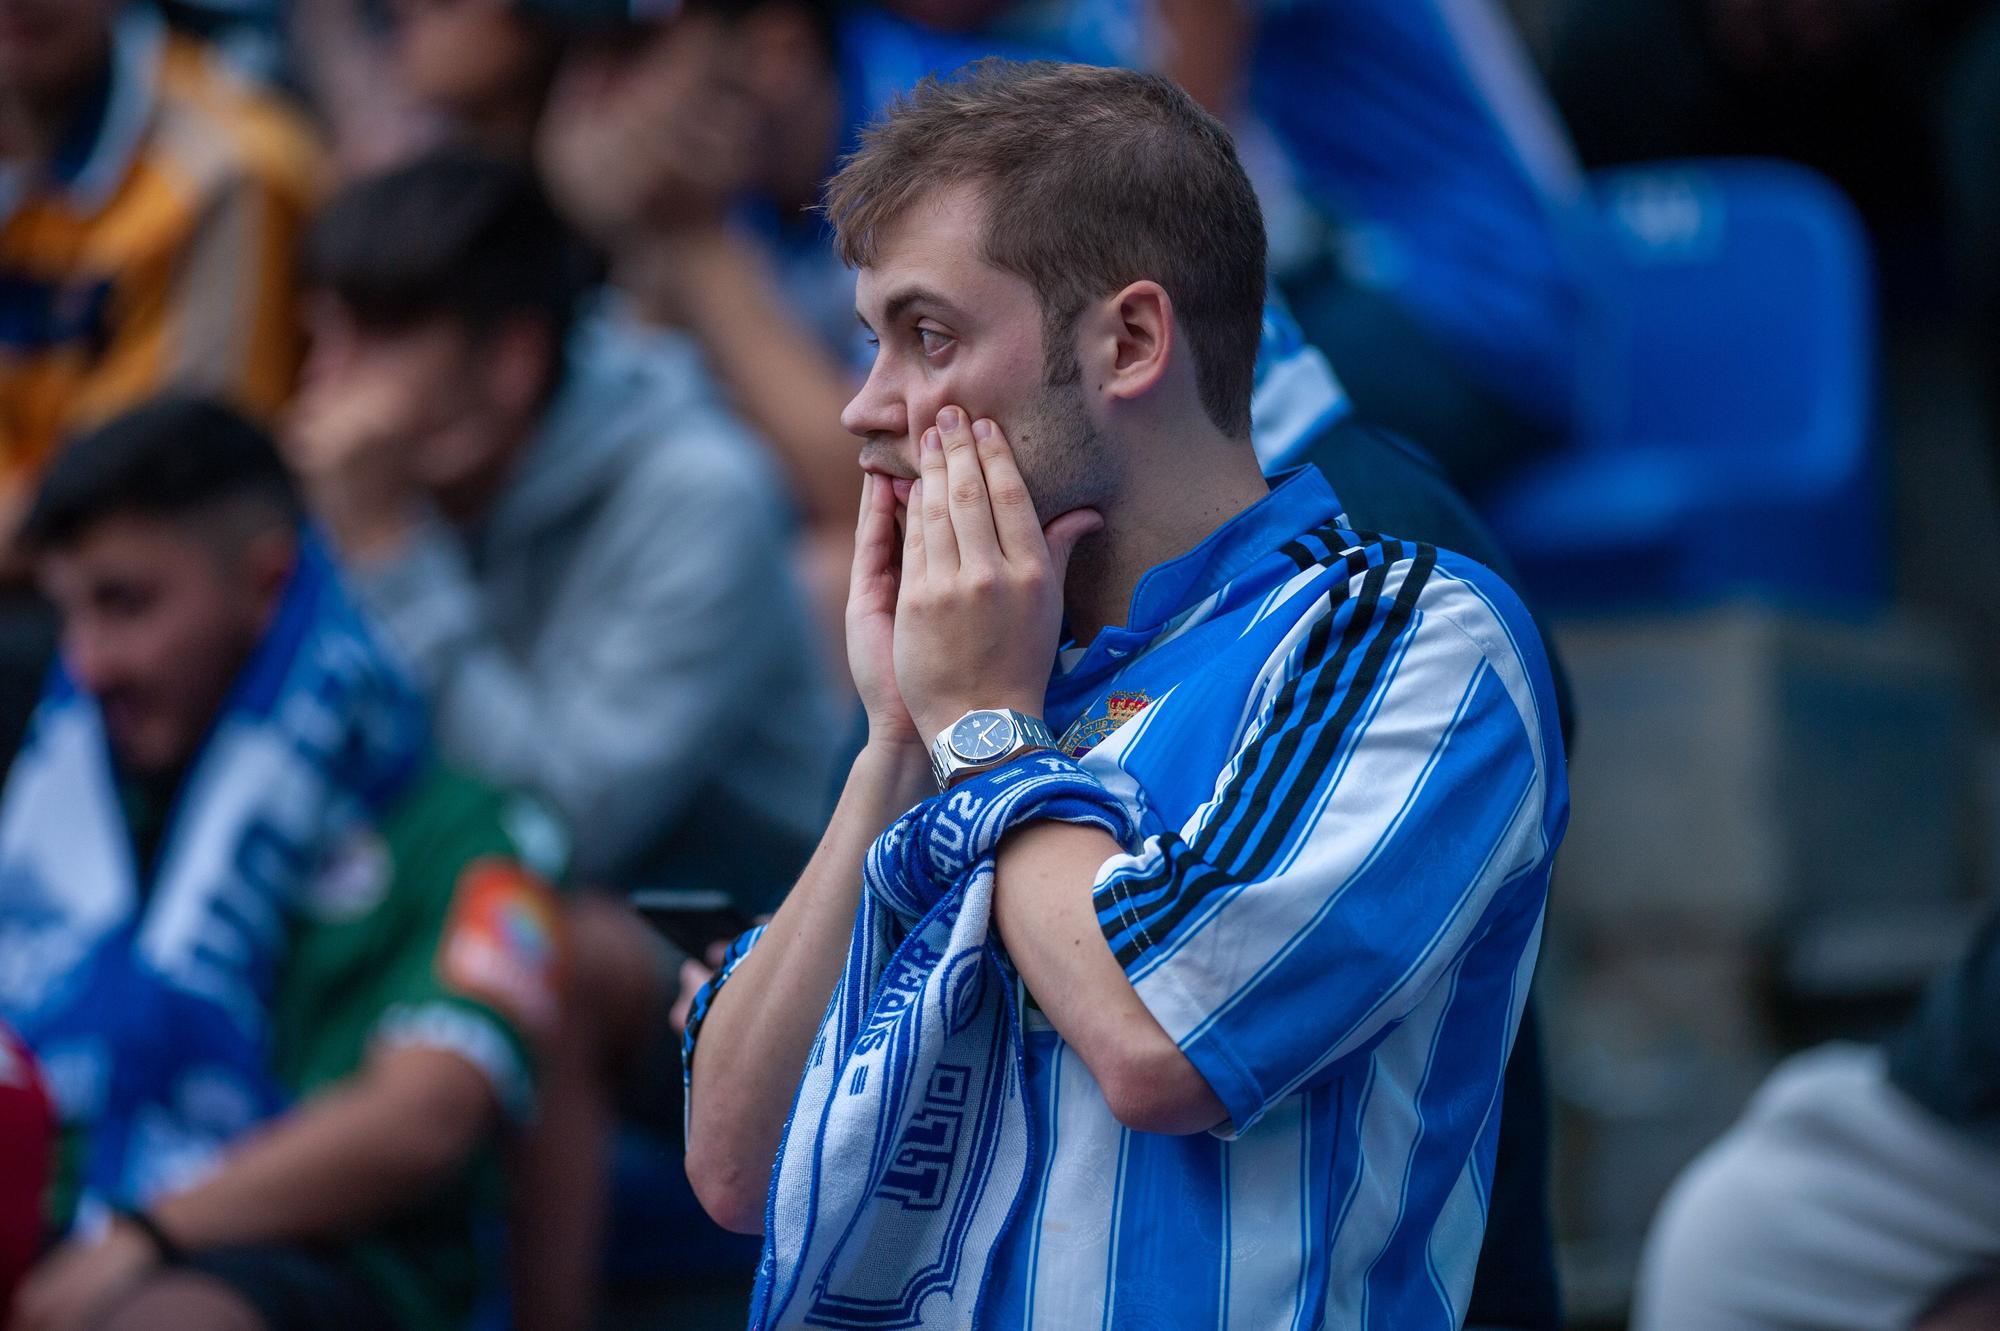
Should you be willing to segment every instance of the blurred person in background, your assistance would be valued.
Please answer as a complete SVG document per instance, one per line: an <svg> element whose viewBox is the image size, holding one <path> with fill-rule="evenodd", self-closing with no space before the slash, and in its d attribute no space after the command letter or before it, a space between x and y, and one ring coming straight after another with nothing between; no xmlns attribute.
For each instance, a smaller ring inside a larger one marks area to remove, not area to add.
<svg viewBox="0 0 2000 1331"><path fill-rule="evenodd" d="M540 161L559 204L611 257L610 281L629 298L634 317L692 336L738 408L756 427L784 468L805 538L802 568L827 643L838 644L858 487L851 439L838 427L839 412L853 391L861 345L852 313L852 277L834 256L817 206L823 183L875 104L862 85L870 73L835 0L694 0L676 20L577 45L558 80L541 137ZM979 53L975 46L955 42L938 63L949 69Z"/></svg>
<svg viewBox="0 0 2000 1331"><path fill-rule="evenodd" d="M500 1127L532 1110L536 1043L553 1034L561 948L555 895L521 860L543 816L436 761L422 703L352 608L267 434L213 399L170 395L115 418L56 459L24 524L37 574L63 618L63 661L0 803L0 1008L37 1054L61 1109L66 1147L53 1218L69 1237L37 1266L15 1301L11 1331L352 1328L428 1331L463 1325L480 1276L472 1228Z"/></svg>
<svg viewBox="0 0 2000 1331"><path fill-rule="evenodd" d="M211 44L235 65L253 77L275 86L289 86L290 74L285 26L294 0L156 0L169 22Z"/></svg>
<svg viewBox="0 0 2000 1331"><path fill-rule="evenodd" d="M2000 1325L2000 1002L2000 912L1989 918L1962 959L1931 983L1912 1016L1881 1047L1833 1043L1793 1057L1770 1075L1738 1123L1682 1173L1655 1218L1641 1268L1632 1321L1634 1331L1985 1331Z"/></svg>
<svg viewBox="0 0 2000 1331"><path fill-rule="evenodd" d="M523 156L529 151L556 68L569 46L581 36L623 31L677 13L680 0L291 0L289 52L297 73L327 125L343 178L382 170L448 138L467 139L501 156Z"/></svg>
<svg viewBox="0 0 2000 1331"><path fill-rule="evenodd" d="M834 752L846 730L828 699L794 578L784 485L753 436L722 402L691 342L667 329L640 332L591 300L574 236L549 207L528 165L468 147L443 147L344 189L323 212L310 239L312 348L288 448L363 600L425 686L443 754L490 780L542 794L574 829L573 866L579 882L623 892L648 886L721 890L748 913L768 909L789 884L823 825ZM678 1135L678 1052L665 1022L681 958L624 907L595 896L579 906L574 940L583 995L550 1063L547 1108L522 1165L522 1296L524 1323L562 1326L588 1301L596 1276L612 1083L636 1096L642 1122Z"/></svg>
<svg viewBox="0 0 2000 1331"><path fill-rule="evenodd" d="M24 503L41 468L63 438L173 385L209 391L267 419L291 393L303 344L297 318L296 252L314 196L318 158L302 127L287 111L192 39L171 34L151 7L112 0L0 0L0 340L0 513Z"/></svg>
<svg viewBox="0 0 2000 1331"><path fill-rule="evenodd" d="M41 1254L45 1234L48 1191L56 1163L56 1114L33 1054L5 1022L0 1022L0 1326L6 1326L15 1290Z"/></svg>
<svg viewBox="0 0 2000 1331"><path fill-rule="evenodd" d="M588 279L571 234L550 209L528 166L453 146L349 186L329 203L310 237L312 350L304 389L288 430L289 450L364 602L423 682L444 754L492 780L542 794L574 829L577 878L619 888L658 885L722 888L752 910L768 906L803 861L818 830L834 738L788 565L782 488L747 431L719 400L692 346L663 334L640 343L587 307Z"/></svg>
<svg viewBox="0 0 2000 1331"><path fill-rule="evenodd" d="M302 344L297 318L296 249L317 188L318 157L300 122L192 38L171 33L153 9L116 0L0 0L0 760L13 752L39 691L55 631L47 608L26 591L24 571L4 553L39 472L64 438L171 385L202 388L268 419L292 392Z"/></svg>
<svg viewBox="0 0 2000 1331"><path fill-rule="evenodd" d="M388 76L352 90L366 110L368 101L386 92L392 106L406 114L412 108L395 106L399 90L418 112L417 133L449 133L469 139L496 154L524 157L530 146L538 116L561 51L560 30L525 0L392 0L386 46ZM356 0L336 0L352 6Z"/></svg>
<svg viewBox="0 0 2000 1331"><path fill-rule="evenodd" d="M1307 339L1330 356L1362 419L1412 438L1441 463L1459 489L1478 497L1513 469L1569 441L1588 285L1585 259L1574 235L1584 187L1563 128L1499 0L1157 0L1163 71L1218 101L1210 108L1229 118L1253 117L1273 136L1292 184L1323 225L1314 258L1284 281Z"/></svg>

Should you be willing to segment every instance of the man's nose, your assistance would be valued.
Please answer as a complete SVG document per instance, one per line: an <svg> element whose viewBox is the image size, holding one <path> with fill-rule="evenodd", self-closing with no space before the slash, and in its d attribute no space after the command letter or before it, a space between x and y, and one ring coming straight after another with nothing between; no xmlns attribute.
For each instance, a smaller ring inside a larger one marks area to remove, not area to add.
<svg viewBox="0 0 2000 1331"><path fill-rule="evenodd" d="M872 368L867 379L841 413L841 423L848 432L863 438L878 435L885 435L899 438L906 433L906 414L901 397L879 365Z"/></svg>

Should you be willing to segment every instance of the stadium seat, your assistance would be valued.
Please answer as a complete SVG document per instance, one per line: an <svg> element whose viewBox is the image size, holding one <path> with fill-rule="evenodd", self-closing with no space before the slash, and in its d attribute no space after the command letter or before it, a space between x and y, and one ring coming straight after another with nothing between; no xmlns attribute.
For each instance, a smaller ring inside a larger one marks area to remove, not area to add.
<svg viewBox="0 0 2000 1331"><path fill-rule="evenodd" d="M1570 611L1681 608L1741 596L1790 607L1862 614L1886 596L1884 496L1874 450L1873 289L1867 244L1854 210L1831 184L1805 168L1777 161L1734 159L1651 164L1602 172L1593 180L1600 222L1595 247L1605 298L1593 313L1582 368L1577 440L1568 451L1539 462L1494 495L1488 506L1495 528L1541 604Z"/></svg>

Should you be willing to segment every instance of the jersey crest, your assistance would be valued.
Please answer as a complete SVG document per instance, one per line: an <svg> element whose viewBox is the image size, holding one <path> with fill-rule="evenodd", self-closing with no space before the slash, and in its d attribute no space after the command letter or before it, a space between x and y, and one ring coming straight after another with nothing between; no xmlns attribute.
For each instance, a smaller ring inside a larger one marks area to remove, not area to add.
<svg viewBox="0 0 2000 1331"><path fill-rule="evenodd" d="M1069 757L1079 759L1146 708L1153 699L1143 691L1111 691L1103 701L1101 710L1094 708L1088 710L1067 729L1057 745Z"/></svg>

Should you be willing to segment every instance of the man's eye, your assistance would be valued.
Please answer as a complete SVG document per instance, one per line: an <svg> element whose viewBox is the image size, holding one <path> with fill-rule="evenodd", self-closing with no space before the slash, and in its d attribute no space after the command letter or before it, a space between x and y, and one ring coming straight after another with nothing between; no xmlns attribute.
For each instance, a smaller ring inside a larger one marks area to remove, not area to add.
<svg viewBox="0 0 2000 1331"><path fill-rule="evenodd" d="M928 357L935 356L950 347L955 339L937 330L919 327L917 334L923 354Z"/></svg>

